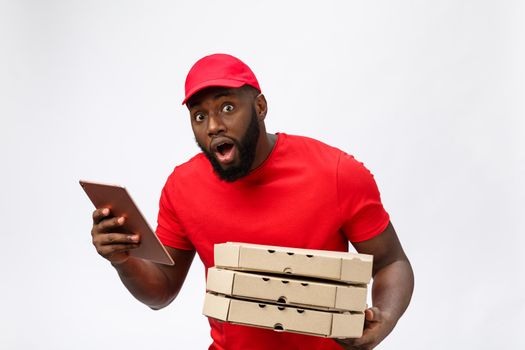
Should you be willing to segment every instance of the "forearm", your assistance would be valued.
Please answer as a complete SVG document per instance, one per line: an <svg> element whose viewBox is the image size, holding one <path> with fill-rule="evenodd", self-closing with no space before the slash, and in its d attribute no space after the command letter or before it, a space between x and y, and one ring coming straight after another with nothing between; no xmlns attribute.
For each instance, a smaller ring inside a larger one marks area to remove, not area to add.
<svg viewBox="0 0 525 350"><path fill-rule="evenodd" d="M414 278L412 269L410 263L406 258L401 260L397 260L388 265L380 269L375 273L372 289L372 298L373 306L377 307L388 315L394 326L407 308L410 302L414 286Z"/></svg>
<svg viewBox="0 0 525 350"><path fill-rule="evenodd" d="M136 258L131 257L122 264L112 264L117 271L120 278L125 286L135 298L153 309L159 309L167 305L173 300L176 295L178 290L171 286L169 280L166 275L159 266L152 262Z"/></svg>

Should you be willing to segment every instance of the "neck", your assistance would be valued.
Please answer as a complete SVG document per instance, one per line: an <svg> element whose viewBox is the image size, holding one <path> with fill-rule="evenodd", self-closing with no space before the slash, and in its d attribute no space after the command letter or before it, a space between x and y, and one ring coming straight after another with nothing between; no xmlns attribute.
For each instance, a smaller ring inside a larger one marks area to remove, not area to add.
<svg viewBox="0 0 525 350"><path fill-rule="evenodd" d="M277 135L273 134L266 133L265 129L261 127L261 132L259 138L257 147L256 154L251 170L252 170L258 167L266 160L273 149L275 145L277 139Z"/></svg>

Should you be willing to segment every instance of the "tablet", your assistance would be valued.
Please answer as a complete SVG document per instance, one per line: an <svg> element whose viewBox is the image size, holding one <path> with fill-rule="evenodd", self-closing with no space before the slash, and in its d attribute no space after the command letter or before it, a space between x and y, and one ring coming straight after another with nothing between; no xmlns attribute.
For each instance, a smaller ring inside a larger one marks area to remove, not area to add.
<svg viewBox="0 0 525 350"><path fill-rule="evenodd" d="M141 240L139 247L134 249L130 250L130 255L136 257L167 265L175 265L171 257L143 216L127 191L123 186L98 183L80 180L80 184L96 208L110 208L112 216L122 216L127 218L123 227L126 232L140 234Z"/></svg>

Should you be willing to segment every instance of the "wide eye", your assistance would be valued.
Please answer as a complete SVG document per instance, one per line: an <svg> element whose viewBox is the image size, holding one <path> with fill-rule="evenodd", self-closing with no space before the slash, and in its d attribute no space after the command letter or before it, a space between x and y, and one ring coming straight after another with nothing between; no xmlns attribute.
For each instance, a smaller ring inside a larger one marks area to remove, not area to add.
<svg viewBox="0 0 525 350"><path fill-rule="evenodd" d="M225 104L227 105L224 105L222 110L224 111L222 112L232 112L234 108L233 105L229 104Z"/></svg>
<svg viewBox="0 0 525 350"><path fill-rule="evenodd" d="M195 114L194 117L195 121L200 122L204 121L205 117L205 115L204 114L199 112L200 113Z"/></svg>

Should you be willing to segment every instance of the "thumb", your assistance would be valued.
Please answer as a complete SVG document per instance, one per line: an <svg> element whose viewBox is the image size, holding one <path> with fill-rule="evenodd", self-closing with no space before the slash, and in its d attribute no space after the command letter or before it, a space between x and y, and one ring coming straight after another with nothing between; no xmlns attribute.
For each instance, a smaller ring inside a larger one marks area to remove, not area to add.
<svg viewBox="0 0 525 350"><path fill-rule="evenodd" d="M366 310L365 311L365 317L366 321L371 322L377 322L381 321L381 313L378 307L372 307Z"/></svg>

